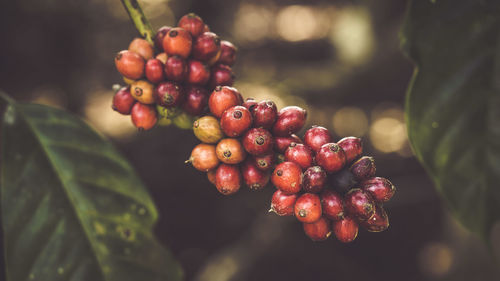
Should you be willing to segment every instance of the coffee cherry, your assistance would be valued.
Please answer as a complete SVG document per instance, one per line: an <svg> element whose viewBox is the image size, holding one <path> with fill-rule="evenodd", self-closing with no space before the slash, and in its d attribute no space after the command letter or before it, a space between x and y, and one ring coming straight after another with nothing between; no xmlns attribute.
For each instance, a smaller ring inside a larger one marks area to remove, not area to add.
<svg viewBox="0 0 500 281"><path fill-rule="evenodd" d="M329 132L326 128L319 126L313 126L313 127L307 130L304 136L304 143L309 147L315 152L319 151L322 145L327 144L325 143L330 143L332 138Z"/></svg>
<svg viewBox="0 0 500 281"><path fill-rule="evenodd" d="M131 89L130 92L133 97L140 102L144 104L152 104L155 102L153 92L154 94L154 85L149 82L145 80L137 80L131 85Z"/></svg>
<svg viewBox="0 0 500 281"><path fill-rule="evenodd" d="M194 116L201 115L207 106L208 102L208 92L204 88L195 86L187 86L186 91L186 99L182 107L184 111Z"/></svg>
<svg viewBox="0 0 500 281"><path fill-rule="evenodd" d="M276 105L273 101L265 100L258 103L253 107L251 111L254 118L254 127L262 127L268 130L272 128L277 118L278 114Z"/></svg>
<svg viewBox="0 0 500 281"><path fill-rule="evenodd" d="M207 172L207 177L210 183L213 183L211 184L216 185L216 170L218 169L213 169Z"/></svg>
<svg viewBox="0 0 500 281"><path fill-rule="evenodd" d="M205 32L199 36L195 39L193 43L192 56L196 59L202 61L207 61L216 55L219 51L221 46L220 42L220 38L214 33L210 32Z"/></svg>
<svg viewBox="0 0 500 281"><path fill-rule="evenodd" d="M179 115L180 115L181 111L177 108L168 108L157 104L156 107L157 112L159 116L171 120Z"/></svg>
<svg viewBox="0 0 500 281"><path fill-rule="evenodd" d="M234 106L240 105L241 103L238 96L239 92L234 88L226 86L218 86L212 93L209 98L209 108L211 112L215 117L220 118L224 111Z"/></svg>
<svg viewBox="0 0 500 281"><path fill-rule="evenodd" d="M343 194L344 193L348 191L357 184L357 182L352 174L349 170L345 168L338 172L334 174L330 174L328 177L328 183L337 191Z"/></svg>
<svg viewBox="0 0 500 281"><path fill-rule="evenodd" d="M316 158L315 159L317 164L321 166L327 173L334 173L340 171L344 166L346 162L346 158L344 153L341 147L334 143L327 143L322 145L316 154Z"/></svg>
<svg viewBox="0 0 500 281"><path fill-rule="evenodd" d="M277 152L281 153L285 153L286 149L292 144L290 143L302 143L302 141L297 135L293 134L292 135L285 137L275 137L274 148Z"/></svg>
<svg viewBox="0 0 500 281"><path fill-rule="evenodd" d="M269 211L274 211L277 215L282 216L290 216L294 215L294 206L298 196L297 194L287 194L283 192L280 190L276 190L273 195L271 201L271 207Z"/></svg>
<svg viewBox="0 0 500 281"><path fill-rule="evenodd" d="M307 117L307 111L304 109L297 106L290 106L283 108L279 111L277 120L273 127L273 134L276 136L285 137L290 135L290 134L298 132L304 125Z"/></svg>
<svg viewBox="0 0 500 281"><path fill-rule="evenodd" d="M157 59L150 59L146 62L145 69L145 73L146 77L150 82L155 84L160 82L164 80L165 76L164 75L164 67L163 63L159 60Z"/></svg>
<svg viewBox="0 0 500 281"><path fill-rule="evenodd" d="M178 25L180 27L190 32L190 34L194 37L196 37L203 33L203 32L205 25L202 19L197 15L193 13L190 13L185 15L179 20Z"/></svg>
<svg viewBox="0 0 500 281"><path fill-rule="evenodd" d="M216 171L216 186L219 192L225 195L229 195L233 194L239 190L241 183L241 174L237 165L220 164Z"/></svg>
<svg viewBox="0 0 500 281"><path fill-rule="evenodd" d="M148 130L154 127L157 121L157 114L154 106L143 104L137 101L132 108L131 113L131 117L133 124L137 127L139 131Z"/></svg>
<svg viewBox="0 0 500 281"><path fill-rule="evenodd" d="M356 188L351 190L345 195L344 200L344 204L347 212L352 216L357 218L361 220L366 220L372 217L375 211L375 204L373 200L369 194L358 188Z"/></svg>
<svg viewBox="0 0 500 281"><path fill-rule="evenodd" d="M167 34L172 28L173 27L167 26L163 26L158 29L154 38L155 47L159 50L162 51L164 51L163 46L163 42L164 38ZM165 63L164 61L163 63Z"/></svg>
<svg viewBox="0 0 500 281"><path fill-rule="evenodd" d="M211 74L210 78L208 82L208 88L213 89L217 86L232 86L234 81L234 75L230 66L220 64L212 67L210 72Z"/></svg>
<svg viewBox="0 0 500 281"><path fill-rule="evenodd" d="M253 98L247 98L243 104L241 105L245 107L252 112L252 108L257 104L257 101Z"/></svg>
<svg viewBox="0 0 500 281"><path fill-rule="evenodd" d="M273 140L272 136L270 132L262 128L252 128L246 132L242 139L243 145L246 151L255 156L268 154L272 152L273 144Z"/></svg>
<svg viewBox="0 0 500 281"><path fill-rule="evenodd" d="M139 54L144 60L148 60L152 58L153 58L154 54L153 46L147 41L141 38L135 38L130 44L128 50L135 53Z"/></svg>
<svg viewBox="0 0 500 281"><path fill-rule="evenodd" d="M321 218L322 213L321 202L319 196L315 194L309 193L305 193L298 197L296 202L294 208L295 215L298 220L305 223L311 223L315 222Z"/></svg>
<svg viewBox="0 0 500 281"><path fill-rule="evenodd" d="M347 216L342 219L337 221L333 221L333 231L336 237L340 242L347 243L354 241L356 239L358 232L358 225L355 220L350 217Z"/></svg>
<svg viewBox="0 0 500 281"><path fill-rule="evenodd" d="M116 92L113 98L112 106L113 110L114 110L124 115L129 115L131 111L132 107L136 101L136 99L131 95L129 87L122 87L121 89Z"/></svg>
<svg viewBox="0 0 500 281"><path fill-rule="evenodd" d="M191 84L196 85L202 86L206 84L208 81L210 77L210 70L207 65L197 60L188 60L187 64L188 66L187 82Z"/></svg>
<svg viewBox="0 0 500 281"><path fill-rule="evenodd" d="M164 38L162 43L164 51L170 56L173 55L178 55L185 59L190 55L192 47L192 38L189 32L184 29L179 27L175 27L170 30Z"/></svg>
<svg viewBox="0 0 500 281"><path fill-rule="evenodd" d="M325 171L319 166L314 166L307 168L307 169L304 173L303 184L303 188L305 192L313 193L317 193L321 191L325 186L327 180L327 176Z"/></svg>
<svg viewBox="0 0 500 281"><path fill-rule="evenodd" d="M185 80L187 76L188 72L188 66L186 60L179 56L174 55L169 57L168 58L165 64L165 68L164 69L166 78L172 81L181 82Z"/></svg>
<svg viewBox="0 0 500 281"><path fill-rule="evenodd" d="M126 78L134 80L140 79L144 74L145 61L139 54L126 50L125 50L118 53L115 57L115 65L119 73Z"/></svg>
<svg viewBox="0 0 500 281"><path fill-rule="evenodd" d="M189 160L185 161L191 163L193 167L200 171L207 172L217 167L219 163L219 159L217 157L216 153L216 149L214 145L204 144L198 144L192 151Z"/></svg>
<svg viewBox="0 0 500 281"><path fill-rule="evenodd" d="M185 98L185 94L183 88L178 84L174 82L162 82L157 85L154 91L154 96L157 103L162 106L169 107L174 107L179 105L183 102Z"/></svg>
<svg viewBox="0 0 500 281"><path fill-rule="evenodd" d="M323 215L332 220L339 220L344 218L344 211L343 202L341 196L337 193L333 191L329 190L324 190L320 195L322 206Z"/></svg>
<svg viewBox="0 0 500 281"><path fill-rule="evenodd" d="M252 158L254 162L254 163L257 167L258 168L263 171L267 171L272 169L274 164L276 160L274 159L276 158L274 153L270 153L265 155L259 156L253 156Z"/></svg>
<svg viewBox="0 0 500 281"><path fill-rule="evenodd" d="M285 161L289 161L297 163L303 169L307 169L307 168L312 166L313 162L313 158L312 151L306 146L302 144L299 144L292 142L285 152L284 157L285 155ZM325 177L326 179L326 175L325 173Z"/></svg>
<svg viewBox="0 0 500 281"><path fill-rule="evenodd" d="M359 184L360 188L367 192L372 196L375 201L380 202L386 202L390 200L394 194L396 190L395 186L387 179L379 177L374 177L364 181Z"/></svg>
<svg viewBox="0 0 500 281"><path fill-rule="evenodd" d="M227 65L232 66L236 60L236 55L237 49L231 42L223 40L221 42L221 54L219 58L218 63L221 63Z"/></svg>
<svg viewBox="0 0 500 281"><path fill-rule="evenodd" d="M306 235L314 241L323 241L327 239L331 234L331 230L330 221L323 217L321 217L318 221L311 223L303 223L303 228Z"/></svg>
<svg viewBox="0 0 500 281"><path fill-rule="evenodd" d="M227 164L237 164L242 162L246 157L246 153L243 148L243 147L238 139L227 138L219 141L216 147L217 156L219 160Z"/></svg>
<svg viewBox="0 0 500 281"><path fill-rule="evenodd" d="M252 119L251 114L245 107L241 106L235 106L226 110L223 114L220 121L222 130L227 136L232 137L237 137L243 134L250 127L252 123Z"/></svg>
<svg viewBox="0 0 500 281"><path fill-rule="evenodd" d="M223 135L220 125L219 121L215 117L206 115L194 121L193 126L193 131L196 137L201 141L205 143L215 144L222 139Z"/></svg>
<svg viewBox="0 0 500 281"><path fill-rule="evenodd" d="M374 176L375 176L376 170L375 161L374 163L374 158L369 156L363 156L353 164L350 168L351 173L353 174L356 179L361 181L362 180L370 178Z"/></svg>
<svg viewBox="0 0 500 281"><path fill-rule="evenodd" d="M361 221L360 223L367 231L374 232L381 232L386 230L389 226L389 222L387 214L383 207L380 205L376 205L375 208L375 212L373 216L369 219L365 221Z"/></svg>
<svg viewBox="0 0 500 281"><path fill-rule="evenodd" d="M261 170L256 167L253 162L251 158L247 158L241 165L241 171L245 184L252 190L259 190L265 187L269 182L270 177L270 173Z"/></svg>
<svg viewBox="0 0 500 281"><path fill-rule="evenodd" d="M168 57L168 55L164 52L157 54L155 58L159 60L165 65L167 61Z"/></svg>
<svg viewBox="0 0 500 281"><path fill-rule="evenodd" d="M350 163L360 156L362 152L362 146L361 139L356 137L346 137L337 142L337 143L343 150L346 155L346 159L347 163Z"/></svg>
<svg viewBox="0 0 500 281"><path fill-rule="evenodd" d="M296 193L300 191L302 186L302 171L299 165L295 163L291 162L284 162L277 165L272 175L271 180L274 186L286 193L291 194Z"/></svg>

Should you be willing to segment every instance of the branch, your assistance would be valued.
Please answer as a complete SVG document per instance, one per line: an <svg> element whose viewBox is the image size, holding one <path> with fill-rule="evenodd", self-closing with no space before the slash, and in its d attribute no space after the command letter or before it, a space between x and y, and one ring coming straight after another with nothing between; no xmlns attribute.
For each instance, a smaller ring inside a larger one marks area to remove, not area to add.
<svg viewBox="0 0 500 281"><path fill-rule="evenodd" d="M137 0L121 0L124 7L127 11L129 15L135 26L139 32L150 44L154 45L153 39L154 35L154 32L149 22L145 16Z"/></svg>

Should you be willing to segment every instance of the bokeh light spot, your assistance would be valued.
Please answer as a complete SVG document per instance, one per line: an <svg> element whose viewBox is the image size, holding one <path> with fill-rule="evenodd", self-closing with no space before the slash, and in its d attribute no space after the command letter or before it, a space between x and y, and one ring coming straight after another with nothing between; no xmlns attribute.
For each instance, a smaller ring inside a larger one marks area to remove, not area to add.
<svg viewBox="0 0 500 281"><path fill-rule="evenodd" d="M364 135L368 128L368 119L364 111L357 107L343 107L335 113L332 119L332 123L335 133L340 136L355 136L359 137Z"/></svg>

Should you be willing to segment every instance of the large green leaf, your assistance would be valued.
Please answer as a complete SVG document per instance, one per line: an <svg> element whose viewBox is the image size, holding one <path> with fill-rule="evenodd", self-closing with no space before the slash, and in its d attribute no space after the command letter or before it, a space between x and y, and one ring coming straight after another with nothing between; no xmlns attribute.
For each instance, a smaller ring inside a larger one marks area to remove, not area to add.
<svg viewBox="0 0 500 281"><path fill-rule="evenodd" d="M415 72L407 93L406 112L409 137L416 155L426 168L454 214L465 227L487 239L493 223L500 219L500 1L496 0L436 0L432 1L414 0L409 2L405 24L401 34L402 47L416 64Z"/></svg>
<svg viewBox="0 0 500 281"><path fill-rule="evenodd" d="M8 103L3 121L1 183L1 202L7 277L11 281L34 280L47 281L66 280L98 281L181 280L181 269L168 251L163 248L153 236L152 229L158 215L150 196L130 165L111 145L81 120L63 111L45 106L32 104L17 104L0 92L2 102Z"/></svg>

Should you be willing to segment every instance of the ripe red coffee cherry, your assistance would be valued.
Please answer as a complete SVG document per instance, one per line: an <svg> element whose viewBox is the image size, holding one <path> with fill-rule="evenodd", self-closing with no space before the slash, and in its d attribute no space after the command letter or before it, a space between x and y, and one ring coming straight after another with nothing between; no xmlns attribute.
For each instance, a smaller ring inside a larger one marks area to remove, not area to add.
<svg viewBox="0 0 500 281"><path fill-rule="evenodd" d="M363 150L361 139L356 137L346 137L337 142L337 143L344 151L346 155L347 164L348 163L350 163L360 156L362 153L362 148Z"/></svg>
<svg viewBox="0 0 500 281"><path fill-rule="evenodd" d="M235 106L226 110L223 114L220 121L221 127L223 131L227 136L232 137L237 137L243 134L250 127L252 123L252 119L251 114L245 107L241 106Z"/></svg>
<svg viewBox="0 0 500 281"><path fill-rule="evenodd" d="M374 176L375 176L376 170L375 161L374 163L374 158L369 156L363 156L353 164L350 168L351 173L352 173L357 180L362 180L370 178Z"/></svg>
<svg viewBox="0 0 500 281"><path fill-rule="evenodd" d="M218 169L213 169L207 172L207 177L210 182L214 185L216 185L216 170Z"/></svg>
<svg viewBox="0 0 500 281"><path fill-rule="evenodd" d="M396 190L395 186L387 179L380 177L374 177L364 181L359 184L360 188L367 192L372 196L375 201L380 202L386 202L390 200L394 194Z"/></svg>
<svg viewBox="0 0 500 281"><path fill-rule="evenodd" d="M312 151L306 146L302 144L299 144L292 142L285 152L284 157L285 155L285 161L289 161L297 163L303 169L307 169L307 168L312 166L313 162L313 158ZM325 173L325 177L326 179L326 175Z"/></svg>
<svg viewBox="0 0 500 281"><path fill-rule="evenodd" d="M334 173L339 171L343 168L346 163L346 157L341 147L334 143L327 143L322 145L320 149L317 151L315 160L317 164L321 166L327 173Z"/></svg>
<svg viewBox="0 0 500 281"><path fill-rule="evenodd" d="M150 105L143 104L137 101L132 108L131 113L131 117L133 124L137 127L139 131L149 130L149 129L153 128L157 121L157 114L156 110L154 106Z"/></svg>
<svg viewBox="0 0 500 281"><path fill-rule="evenodd" d="M208 81L210 77L210 71L207 65L197 60L188 60L187 65L188 63L188 67L187 82L194 85L198 85L202 86L206 84Z"/></svg>
<svg viewBox="0 0 500 281"><path fill-rule="evenodd" d="M309 193L305 193L297 198L294 209L295 215L298 220L305 223L312 223L318 221L321 217L322 213L321 202L319 196L315 194Z"/></svg>
<svg viewBox="0 0 500 281"><path fill-rule="evenodd" d="M334 190L335 190L343 194L344 193L348 191L357 184L357 182L352 174L348 169L345 168L340 171L334 174L330 174L328 177L328 184L332 186Z"/></svg>
<svg viewBox="0 0 500 281"><path fill-rule="evenodd" d="M146 77L150 82L155 84L160 82L164 80L164 66L162 62L158 59L150 59L146 62L145 69L145 73Z"/></svg>
<svg viewBox="0 0 500 281"><path fill-rule="evenodd" d="M194 121L193 126L193 131L196 137L201 141L205 143L209 143L214 144L218 142L223 136L222 130L221 130L219 121L215 117L208 115L206 115Z"/></svg>
<svg viewBox="0 0 500 281"><path fill-rule="evenodd" d="M273 127L273 134L276 136L285 137L290 135L290 134L298 132L304 125L307 117L307 111L304 109L297 106L290 106L283 108L279 111L277 119Z"/></svg>
<svg viewBox="0 0 500 281"><path fill-rule="evenodd" d="M119 73L125 77L129 79L136 80L141 78L144 74L145 61L141 56L136 53L126 50L119 52L115 57L115 65Z"/></svg>
<svg viewBox="0 0 500 281"><path fill-rule="evenodd" d="M375 212L373 216L369 219L365 221L361 221L360 224L367 230L371 232L381 232L386 230L389 226L389 220L386 212L382 206L380 205L376 205L375 208Z"/></svg>
<svg viewBox="0 0 500 281"><path fill-rule="evenodd" d="M241 165L241 171L245 184L252 190L259 190L265 187L269 183L270 177L270 173L261 170L256 167L251 159L247 158Z"/></svg>
<svg viewBox="0 0 500 281"><path fill-rule="evenodd" d="M372 217L375 211L375 204L373 200L369 194L358 188L354 188L347 193L344 198L344 203L346 211L352 216L360 219L361 220L366 220Z"/></svg>
<svg viewBox="0 0 500 281"><path fill-rule="evenodd" d="M193 45L192 56L196 59L202 61L207 61L216 55L219 51L221 46L220 42L220 38L214 33L210 32L205 32L199 36L194 40Z"/></svg>
<svg viewBox="0 0 500 281"><path fill-rule="evenodd" d="M273 101L265 100L258 103L253 107L251 111L254 118L254 127L262 127L266 129L271 129L275 122L277 118L278 114L276 105Z"/></svg>
<svg viewBox="0 0 500 281"><path fill-rule="evenodd" d="M317 193L321 191L325 186L327 180L327 176L325 171L319 166L314 166L307 168L308 169L304 172L303 183L303 188L305 192L313 193Z"/></svg>
<svg viewBox="0 0 500 281"><path fill-rule="evenodd" d="M217 158L215 145L203 144L199 144L192 150L190 158L185 163L192 163L193 167L200 171L207 172L217 167L219 163L219 159Z"/></svg>
<svg viewBox="0 0 500 281"><path fill-rule="evenodd" d="M277 165L272 174L271 179L273 185L287 194L291 194L296 193L300 191L302 187L302 170L298 164L291 162L284 162Z"/></svg>
<svg viewBox="0 0 500 281"><path fill-rule="evenodd" d="M243 147L237 139L227 138L219 141L216 147L217 156L219 160L227 164L237 164L242 162L246 157L246 153L243 148Z"/></svg>
<svg viewBox="0 0 500 281"><path fill-rule="evenodd" d="M129 46L128 50L136 53L140 55L144 60L148 60L152 58L153 58L154 54L153 46L147 41L141 38L134 38L136 39L132 40Z"/></svg>
<svg viewBox="0 0 500 281"><path fill-rule="evenodd" d="M174 82L162 82L157 85L154 91L155 99L158 104L167 108L174 107L180 105L184 101L185 95L184 91L180 85Z"/></svg>
<svg viewBox="0 0 500 281"><path fill-rule="evenodd" d="M281 153L285 153L286 149L292 144L290 143L302 143L302 141L297 135L293 134L292 135L285 137L275 137L275 143L274 148L277 152Z"/></svg>
<svg viewBox="0 0 500 281"><path fill-rule="evenodd" d="M221 43L221 53L218 62L227 65L232 66L236 60L236 55L237 49L232 43L228 41L222 40Z"/></svg>
<svg viewBox="0 0 500 281"><path fill-rule="evenodd" d="M272 211L276 213L277 215L282 216L290 216L294 215L294 206L298 196L297 194L287 194L283 192L280 190L276 190L272 196L270 212Z"/></svg>
<svg viewBox="0 0 500 281"><path fill-rule="evenodd" d="M270 132L262 128L252 128L246 132L242 139L243 145L246 151L255 156L268 154L272 152L273 144L273 140L272 136Z"/></svg>
<svg viewBox="0 0 500 281"><path fill-rule="evenodd" d="M239 92L234 88L226 86L218 86L212 93L209 98L209 108L211 112L215 117L220 118L224 111L234 106L240 105L241 103L239 99Z"/></svg>
<svg viewBox="0 0 500 281"><path fill-rule="evenodd" d="M136 99L131 95L129 87L122 87L121 89L116 92L113 98L112 106L113 110L114 110L124 115L129 115L131 111L132 107L136 101Z"/></svg>
<svg viewBox="0 0 500 281"><path fill-rule="evenodd" d="M337 221L333 221L333 231L336 237L340 242L347 243L354 241L356 239L358 232L358 225L355 220L350 217L347 216L342 219Z"/></svg>
<svg viewBox="0 0 500 281"><path fill-rule="evenodd" d="M272 169L274 164L276 160L274 159L276 158L274 153L270 153L265 155L259 156L253 156L252 160L253 158L254 163L257 167L258 168L263 171L268 171Z"/></svg>
<svg viewBox="0 0 500 281"><path fill-rule="evenodd" d="M320 195L322 206L323 214L328 218L335 221L339 220L344 218L344 211L343 202L341 196L337 193L333 191L329 190L324 190Z"/></svg>
<svg viewBox="0 0 500 281"><path fill-rule="evenodd" d="M196 116L201 115L207 106L208 102L208 92L204 88L190 85L186 89L186 99L182 107L184 111L191 115Z"/></svg>
<svg viewBox="0 0 500 281"><path fill-rule="evenodd" d="M257 101L253 98L247 98L243 104L241 105L247 108L248 110L252 111L252 109L257 103Z"/></svg>
<svg viewBox="0 0 500 281"><path fill-rule="evenodd" d="M140 102L144 104L152 104L155 102L154 97L154 86L149 82L145 80L137 80L131 84L131 88L130 92L133 97Z"/></svg>
<svg viewBox="0 0 500 281"><path fill-rule="evenodd" d="M230 66L220 64L212 67L210 72L211 74L208 84L209 89L213 89L217 86L232 86L234 81L234 75Z"/></svg>
<svg viewBox="0 0 500 281"><path fill-rule="evenodd" d="M330 221L323 217L321 217L318 221L311 223L303 223L303 228L306 235L314 241L323 241L327 239L331 234L331 230Z"/></svg>
<svg viewBox="0 0 500 281"><path fill-rule="evenodd" d="M178 25L180 27L190 32L193 37L196 37L203 33L203 32L205 25L202 19L197 15L193 13L190 13L185 15L179 20Z"/></svg>
<svg viewBox="0 0 500 281"><path fill-rule="evenodd" d="M192 48L192 38L189 32L182 28L176 27L170 30L164 38L162 43L164 51L170 56L172 55L176 55L180 56L185 59L190 55Z"/></svg>
<svg viewBox="0 0 500 281"><path fill-rule="evenodd" d="M161 51L164 51L163 46L163 40L164 38L171 29L173 27L167 26L161 26L157 31L154 38L154 43L156 48Z"/></svg>
<svg viewBox="0 0 500 281"><path fill-rule="evenodd" d="M313 127L307 130L304 136L304 143L309 147L315 152L319 151L322 145L327 144L325 143L330 143L332 138L329 132L326 128L319 126L313 126Z"/></svg>
<svg viewBox="0 0 500 281"><path fill-rule="evenodd" d="M181 82L185 80L187 76L188 72L188 66L186 60L179 56L174 55L169 57L168 58L165 64L164 71L165 71L165 75L167 79L172 81Z"/></svg>
<svg viewBox="0 0 500 281"><path fill-rule="evenodd" d="M229 195L233 194L238 191L241 185L241 174L237 165L220 164L216 171L216 186L219 192L225 195Z"/></svg>

